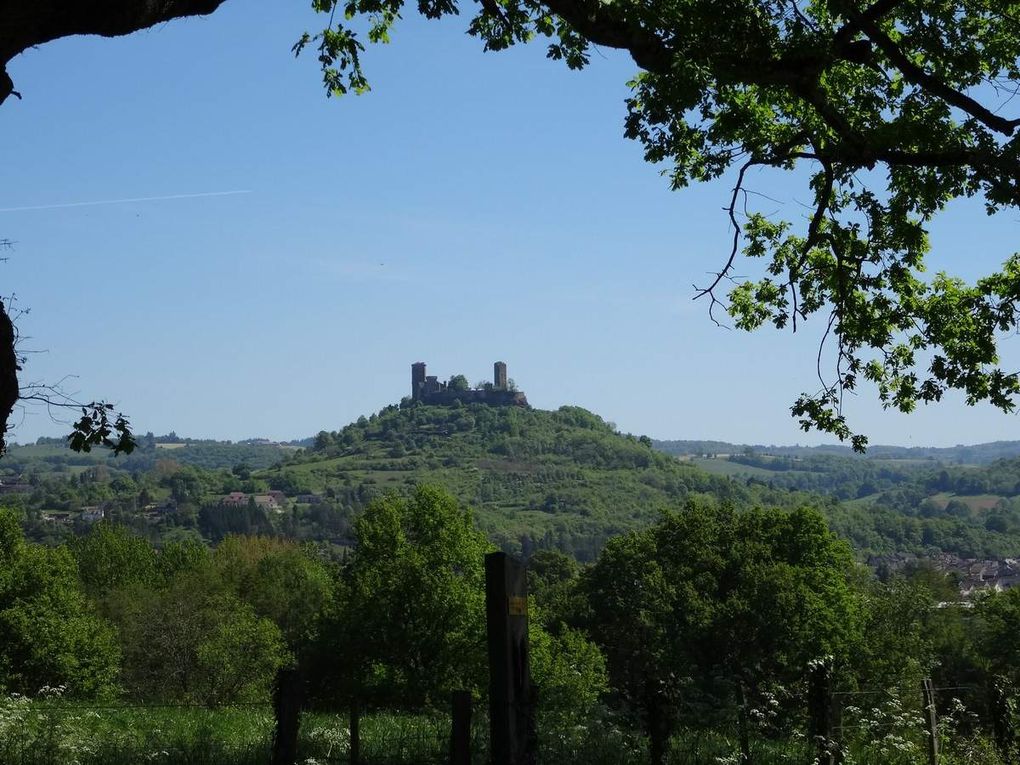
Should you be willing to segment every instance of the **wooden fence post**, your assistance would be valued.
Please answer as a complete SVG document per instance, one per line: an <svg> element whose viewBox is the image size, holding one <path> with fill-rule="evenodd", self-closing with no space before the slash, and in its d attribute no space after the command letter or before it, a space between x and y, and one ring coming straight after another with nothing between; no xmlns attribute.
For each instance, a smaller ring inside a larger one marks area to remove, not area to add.
<svg viewBox="0 0 1020 765"><path fill-rule="evenodd" d="M665 765L668 752L669 736L669 728L667 714L664 701L658 693L653 690L649 695L646 711L649 742L650 765Z"/></svg>
<svg viewBox="0 0 1020 765"><path fill-rule="evenodd" d="M738 711L738 725L741 756L741 765L751 765L752 761L750 749L750 732L748 692L745 685L742 681L739 686L740 703Z"/></svg>
<svg viewBox="0 0 1020 765"><path fill-rule="evenodd" d="M528 636L528 609L526 567L501 551L485 555L486 619L489 665L490 751L491 765L528 765L537 761L537 751L533 705L535 697L531 681Z"/></svg>
<svg viewBox="0 0 1020 765"><path fill-rule="evenodd" d="M472 700L470 691L462 690L453 692L452 699L452 716L450 750L450 765L471 765L471 730Z"/></svg>
<svg viewBox="0 0 1020 765"><path fill-rule="evenodd" d="M350 703L349 712L350 745L349 752L349 765L360 765L360 710L357 698L353 698Z"/></svg>
<svg viewBox="0 0 1020 765"><path fill-rule="evenodd" d="M814 664L810 669L808 694L809 738L814 741L819 765L836 765L839 760L839 751L834 739L832 726L833 716L832 708L831 667L828 662L821 661Z"/></svg>
<svg viewBox="0 0 1020 765"><path fill-rule="evenodd" d="M277 672L273 694L273 704L276 723L272 751L272 765L294 765L297 761L297 743L300 724L301 707L303 702L303 686L299 671L294 668L282 668Z"/></svg>
<svg viewBox="0 0 1020 765"><path fill-rule="evenodd" d="M924 724L927 736L927 745L928 765L938 765L939 755L939 744L934 686L930 678L924 678L922 685L924 708Z"/></svg>

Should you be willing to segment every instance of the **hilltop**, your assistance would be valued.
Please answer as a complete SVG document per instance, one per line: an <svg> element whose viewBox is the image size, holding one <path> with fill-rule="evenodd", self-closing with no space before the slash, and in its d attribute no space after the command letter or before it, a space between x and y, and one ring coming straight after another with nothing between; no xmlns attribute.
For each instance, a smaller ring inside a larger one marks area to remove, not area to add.
<svg viewBox="0 0 1020 765"><path fill-rule="evenodd" d="M931 459L861 458L838 454L815 453L802 457L747 453L712 459L675 457L655 449L651 439L619 433L599 416L573 405L553 411L457 403L452 406L396 405L333 432L319 432L311 448L294 454L280 465L257 473L271 486L293 493L323 493L349 516L386 490L406 491L421 481L442 485L475 510L479 526L504 549L528 551L536 546L554 546L583 560L592 558L607 538L653 522L662 509L678 507L688 496L705 495L744 506L763 505L786 507L812 505L823 510L835 531L850 540L863 558L872 553L948 551L967 556L1014 556L1020 554L1020 501L1013 502L1015 482L1020 487L1020 462L955 468ZM983 493L970 499L962 498L965 491Z"/></svg>
<svg viewBox="0 0 1020 765"><path fill-rule="evenodd" d="M420 481L440 484L476 510L478 525L503 547L527 551L536 546L555 546L585 560L593 556L608 537L651 523L662 509L675 507L692 493L752 501L748 488L721 476L714 476L653 449L650 439L621 434L594 413L567 405L555 411L458 403L452 406L391 406L336 431L318 433L312 447L259 474L271 484L295 492L326 493L344 506L355 508L387 490L405 491ZM778 504L790 497L785 491L758 491Z"/></svg>

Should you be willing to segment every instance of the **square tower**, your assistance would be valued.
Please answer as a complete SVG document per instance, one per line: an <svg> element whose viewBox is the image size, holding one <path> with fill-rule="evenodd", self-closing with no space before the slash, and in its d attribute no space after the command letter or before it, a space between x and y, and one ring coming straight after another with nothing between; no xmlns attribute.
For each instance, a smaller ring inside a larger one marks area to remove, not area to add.
<svg viewBox="0 0 1020 765"><path fill-rule="evenodd" d="M501 361L494 362L494 388L498 390L507 390L507 365Z"/></svg>
<svg viewBox="0 0 1020 765"><path fill-rule="evenodd" d="M426 379L426 364L423 362L417 362L412 364L412 383L411 398L416 401L420 399L421 391Z"/></svg>

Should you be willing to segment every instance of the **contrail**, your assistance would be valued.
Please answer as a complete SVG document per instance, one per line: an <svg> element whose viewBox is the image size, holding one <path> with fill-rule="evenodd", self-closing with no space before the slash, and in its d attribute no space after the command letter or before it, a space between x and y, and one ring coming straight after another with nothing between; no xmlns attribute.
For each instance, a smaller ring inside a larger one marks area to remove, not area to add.
<svg viewBox="0 0 1020 765"><path fill-rule="evenodd" d="M252 190L231 190L227 191L220 191L157 196L91 201L84 201L41 205L0 208L0 213L68 208L126 203L142 202L224 196L253 193Z"/></svg>

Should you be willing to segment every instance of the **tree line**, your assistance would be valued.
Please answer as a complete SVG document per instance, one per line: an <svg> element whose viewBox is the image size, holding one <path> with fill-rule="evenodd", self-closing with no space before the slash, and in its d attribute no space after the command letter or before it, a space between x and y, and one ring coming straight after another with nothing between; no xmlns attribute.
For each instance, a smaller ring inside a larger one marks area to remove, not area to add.
<svg viewBox="0 0 1020 765"><path fill-rule="evenodd" d="M0 686L7 692L34 694L44 686L66 686L67 695L81 699L125 699L212 705L267 700L275 674L281 667L299 667L314 703L327 708L420 710L445 706L452 690L469 689L480 700L486 693L483 557L493 546L477 528L471 512L438 487L420 486L409 496L391 494L372 502L354 522L355 546L348 551L269 536L227 536L214 549L187 539L156 546L122 526L100 522L85 535L53 548L25 540L16 512L0 512ZM656 759L679 727L719 729L755 710L769 717L758 735L783 738L804 727L803 688L811 662L826 661L841 692L916 686L926 676L943 686L969 689L956 694L974 712L971 735L988 736L994 717L987 701L991 687L1016 689L1020 671L1014 636L1020 617L1020 589L989 595L964 608L951 580L921 564L881 581L865 570L815 509L755 509L698 499L663 514L655 525L610 539L596 560L586 566L551 549L534 552L529 561L533 670L542 718L578 719L611 712L648 736Z"/></svg>

